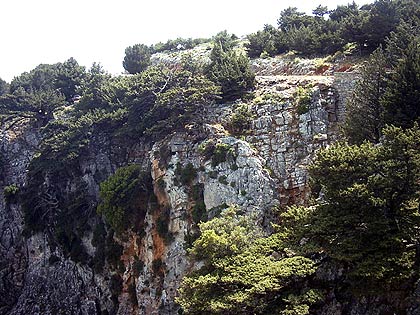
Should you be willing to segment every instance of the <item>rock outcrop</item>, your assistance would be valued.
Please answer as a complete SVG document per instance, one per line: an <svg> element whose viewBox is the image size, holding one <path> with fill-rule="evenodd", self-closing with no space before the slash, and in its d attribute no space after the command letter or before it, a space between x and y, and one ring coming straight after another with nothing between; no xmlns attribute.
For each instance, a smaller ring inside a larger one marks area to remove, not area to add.
<svg viewBox="0 0 420 315"><path fill-rule="evenodd" d="M24 219L18 200L5 202L3 187L14 184L20 187L26 186L29 163L36 153L40 138L38 130L26 122L13 126L2 126L0 142L4 163L0 186L0 314L174 314L178 310L175 300L177 289L184 274L194 267L188 259L186 249L197 231L197 220L204 215L209 218L215 216L226 206L237 205L245 212L254 214L259 223L269 230L273 207L296 203L305 204L310 196L307 168L315 152L337 139L340 122L343 118L345 100L355 78L353 73L342 73L338 75L308 76L305 70L293 71L294 75L286 76L284 70L274 71L260 70L262 62L253 67L263 75L257 77L258 85L255 99L247 105L251 114L250 127L242 136L229 134L229 121L235 106L215 105L208 107L202 115L206 122L191 122L183 132L172 133L156 143L136 143L123 154L114 152L106 142L97 144L94 150L84 158L80 166L92 204L98 203L99 183L125 162L138 164L151 173L156 205L148 207L144 219L142 235L130 232L124 237L115 239L123 246L122 268L111 272L106 266L103 273L95 273L90 265L75 262L50 242L48 232L39 233L29 236L24 233ZM209 144L222 146L224 155L218 162L203 154L203 148ZM116 301L112 301L111 278L115 273L122 279L122 285ZM95 250L91 244L92 233L87 233L83 240L87 253L94 254ZM299 104L299 94L303 89L308 98L305 104ZM186 170L190 172L188 179L181 179Z"/></svg>
<svg viewBox="0 0 420 315"><path fill-rule="evenodd" d="M305 203L310 195L306 168L316 150L326 146L337 138L340 115L343 110L343 104L336 89L334 77L258 77L258 97L270 96L249 107L253 117L250 131L242 140L229 135L223 126L227 124L232 110L231 106L216 106L209 108L204 115L208 122L203 126L191 125L188 132L171 135L162 141L155 144L150 153L150 160L156 193L161 209L168 209L170 242L166 242L156 230L156 214L150 212L146 216L146 234L139 249L139 257L144 261L144 268L137 281L137 300L142 314L169 314L176 311L174 300L181 276L193 267L188 260L185 245L196 227L193 221L192 212L196 201L192 196L193 187L202 187L202 197L210 218L227 205L237 205L247 212L256 214L261 224L269 228L269 220L273 207L284 204ZM212 165L212 161L205 158L199 149L209 141L225 145L233 154L218 165ZM310 86L311 102L305 113L298 114L295 93L299 86ZM192 182L183 186L177 178L177 168L183 169L190 163L197 172ZM349 74L347 80L351 83L353 76Z"/></svg>

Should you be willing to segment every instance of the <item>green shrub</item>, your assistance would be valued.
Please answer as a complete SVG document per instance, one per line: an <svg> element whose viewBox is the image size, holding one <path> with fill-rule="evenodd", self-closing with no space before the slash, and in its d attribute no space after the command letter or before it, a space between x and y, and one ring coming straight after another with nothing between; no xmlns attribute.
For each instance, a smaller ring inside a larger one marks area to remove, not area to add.
<svg viewBox="0 0 420 315"><path fill-rule="evenodd" d="M201 155L207 160L211 159L212 156L214 152L216 143L215 142L213 139L210 139L203 142L199 145L198 149Z"/></svg>
<svg viewBox="0 0 420 315"><path fill-rule="evenodd" d="M144 209L140 209L139 197L150 192L151 180L150 175L143 173L138 165L130 165L117 169L117 171L106 180L100 184L100 195L101 201L97 208L98 214L102 215L107 223L117 232L121 232L132 224L131 220L132 220L136 213L140 215L139 210L147 211Z"/></svg>
<svg viewBox="0 0 420 315"><path fill-rule="evenodd" d="M346 143L337 143L319 152L309 170L312 180L318 187L322 187L323 202L317 206L308 226L302 235L317 242L319 247L332 258L345 263L349 267L348 278L353 280L354 285L360 287L363 283L363 291L366 292L370 289L376 291L386 290L392 285L401 284L413 277L418 260L419 250L406 244L414 244L418 238L418 230L420 226L419 200L420 182L420 130L416 124L414 128L404 130L390 125L382 131L384 136L378 145L366 141L359 145L350 145Z"/></svg>
<svg viewBox="0 0 420 315"><path fill-rule="evenodd" d="M247 35L248 42L246 46L248 54L251 58L264 58L278 54L283 52L286 50L285 41L285 34L275 27L270 25L265 25L263 30L257 32L252 34Z"/></svg>
<svg viewBox="0 0 420 315"><path fill-rule="evenodd" d="M207 160L211 159L211 164L213 168L220 164L220 163L225 162L230 158L236 158L236 153L233 147L228 144L223 143L219 142L215 143L214 140L208 140L201 145L199 149L201 153L204 157Z"/></svg>
<svg viewBox="0 0 420 315"><path fill-rule="evenodd" d="M249 59L246 55L237 52L233 49L233 45L227 34L215 39L213 46L210 56L210 63L206 70L206 73L210 80L221 86L222 96L221 102L226 102L233 101L244 96L254 88L255 82L255 76L250 67Z"/></svg>
<svg viewBox="0 0 420 315"><path fill-rule="evenodd" d="M195 179L197 175L197 171L191 163L189 163L184 167L182 167L181 163L177 163L176 169L175 170L175 174L177 178L178 181L183 185L189 185Z"/></svg>
<svg viewBox="0 0 420 315"><path fill-rule="evenodd" d="M242 104L242 105L236 107L232 114L228 123L227 127L232 134L237 135L241 135L245 134L249 131L253 117L253 115L249 108L246 104Z"/></svg>
<svg viewBox="0 0 420 315"><path fill-rule="evenodd" d="M229 184L227 180L227 177L223 175L221 176L219 176L218 181L223 184L226 185L228 185Z"/></svg>
<svg viewBox="0 0 420 315"><path fill-rule="evenodd" d="M307 113L309 110L311 102L311 92L309 88L298 87L298 89L295 95L297 104L297 108L296 110L298 115L302 115Z"/></svg>
<svg viewBox="0 0 420 315"><path fill-rule="evenodd" d="M11 202L15 197L18 193L19 191L19 187L15 184L10 184L12 185L5 186L3 191L5 200L8 202Z"/></svg>
<svg viewBox="0 0 420 315"><path fill-rule="evenodd" d="M126 71L131 74L141 73L150 65L151 49L147 46L143 44L135 44L137 45L127 47L125 51L125 55L123 63L123 66Z"/></svg>
<svg viewBox="0 0 420 315"><path fill-rule="evenodd" d="M176 130L183 129L185 125L198 111L202 110L205 105L213 103L220 93L220 87L199 73L194 74L184 69L170 69L161 65L150 67L140 75L129 78L127 83L129 87L125 101L128 109L127 123L123 129L128 136L135 139L142 135L144 135L151 139L159 139Z"/></svg>
<svg viewBox="0 0 420 315"><path fill-rule="evenodd" d="M192 247L189 251L193 260L202 262L200 268L191 272L184 277L181 284L177 301L188 314L308 314L309 306L319 301L321 297L317 291L308 288L308 280L316 269L315 263L309 259L302 256L287 257L282 250L286 250L282 241L276 234L264 238L262 232L255 224L255 218L239 215L237 208L230 208L222 212L220 216L199 225L201 234L193 243Z"/></svg>
<svg viewBox="0 0 420 315"><path fill-rule="evenodd" d="M235 157L236 159L236 154L234 148L227 144L221 143L217 143L212 157L212 166L214 167L223 162L226 162L229 157Z"/></svg>

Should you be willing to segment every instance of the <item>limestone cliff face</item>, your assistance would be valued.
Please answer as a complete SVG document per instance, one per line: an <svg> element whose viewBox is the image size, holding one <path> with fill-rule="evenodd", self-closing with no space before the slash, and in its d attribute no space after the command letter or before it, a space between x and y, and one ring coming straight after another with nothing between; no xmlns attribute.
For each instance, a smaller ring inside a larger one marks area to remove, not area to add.
<svg viewBox="0 0 420 315"><path fill-rule="evenodd" d="M0 291L0 314L95 314L100 301L112 309L111 303L107 302L110 294L103 276L95 275L90 268L75 263L64 256L60 249L49 243L48 232L35 234L29 237L25 237L23 214L19 203L14 201L5 202L2 188L13 183L19 187L26 185L28 166L36 151L40 140L40 133L27 121L11 127L3 126L0 137L1 149L4 164L1 182L0 197L0 264L1 268ZM51 257L55 257L56 261L52 263Z"/></svg>
<svg viewBox="0 0 420 315"><path fill-rule="evenodd" d="M22 235L23 225L23 217L17 205L6 205L2 188L10 182L24 184L26 169L39 141L37 134L21 125L16 127L8 132L2 131L2 141L1 145L3 156L2 160L4 164L0 178L1 182L0 199L0 229L1 233L0 244L0 260L1 268L0 295L1 297L0 312L5 313L11 309L16 303L18 298L21 294L25 283L25 276L28 263L28 257L24 239ZM11 162L5 164L6 159Z"/></svg>
<svg viewBox="0 0 420 315"><path fill-rule="evenodd" d="M156 195L162 208L169 209L169 231L174 239L167 245L154 230L156 222L153 214L148 214L146 218L148 229L140 250L145 267L137 282L137 297L140 309L146 314L163 314L172 313L177 309L173 302L179 282L185 272L192 268L185 251L185 245L189 237L196 229L192 216L193 208L196 202L192 196L192 187L202 186L203 198L209 217L216 215L218 210L227 205L237 205L248 213L254 213L262 225L269 229L269 222L274 206L307 202L310 194L306 168L316 151L337 139L339 131L339 124L343 117L345 100L357 77L354 73L341 73L337 76L313 76L287 75L278 70L282 75L268 76L257 76L258 85L255 102L249 106L252 118L249 131L239 139L229 135L225 128L233 111L232 106L219 105L208 107L203 115L207 123L203 127L193 123L187 127L187 132L170 135L164 140L154 144L150 156ZM222 163L214 165L201 154L199 149L209 141L225 145L234 153ZM197 175L189 185L181 185L177 179L177 167L184 167L190 163L197 171ZM309 101L305 109L299 109L297 97L299 88L307 90ZM162 269L153 271L153 263L162 260Z"/></svg>
<svg viewBox="0 0 420 315"><path fill-rule="evenodd" d="M112 271L106 265L103 273L96 273L88 265L74 262L57 247L49 243L48 232L25 236L23 216L19 202L5 202L2 189L11 183L21 187L26 186L28 165L36 152L41 134L27 121L9 128L1 127L0 148L5 161L0 184L0 314L175 314L178 310L175 300L177 289L184 274L194 267L188 259L186 248L197 231L196 221L199 214L212 218L228 205L238 205L244 212L254 213L259 224L268 229L274 206L306 202L310 195L306 168L317 150L336 140L343 115L345 98L355 79L352 73L327 76L313 76L287 75L279 70L277 75L257 76L258 86L254 102L247 105L252 115L250 130L240 137L230 135L227 128L233 106L216 105L206 108L204 124L192 121L183 132L174 133L155 143L137 143L123 153L114 151L106 142L98 144L81 162L82 177L93 205L98 202L99 183L124 163L137 163L152 174L156 205L147 209L144 220L144 234L131 232L116 241L123 245L122 268ZM227 150L220 161L213 161L202 152L208 143L221 146ZM118 302L112 301L111 278L116 272L122 279L122 288L117 296ZM94 253L95 249L91 244L92 233L87 233L82 242L88 254ZM308 94L309 101L303 105L298 102L299 89ZM181 174L187 168L194 169L193 175L183 181ZM197 203L204 201L205 213L197 213ZM162 219L167 226L162 234ZM142 261L142 268L137 268L138 261ZM374 314L368 309L362 314Z"/></svg>

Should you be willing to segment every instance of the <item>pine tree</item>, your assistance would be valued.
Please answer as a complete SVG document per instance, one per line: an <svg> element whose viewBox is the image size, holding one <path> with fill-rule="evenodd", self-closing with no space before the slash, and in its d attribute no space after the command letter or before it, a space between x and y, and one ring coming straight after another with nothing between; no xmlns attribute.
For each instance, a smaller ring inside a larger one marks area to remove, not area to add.
<svg viewBox="0 0 420 315"><path fill-rule="evenodd" d="M9 89L9 86L7 82L0 78L0 96L1 96L7 93Z"/></svg>
<svg viewBox="0 0 420 315"><path fill-rule="evenodd" d="M380 144L364 143L360 145L351 145L339 143L319 153L310 169L313 180L322 190L324 195L323 203L318 205L307 230L302 234L316 243L331 257L348 265L353 279L369 284L393 282L397 284L418 272L416 257L420 254L419 249L420 241L418 231L420 227L419 199L420 195L420 131L418 126L405 130L390 125L383 132L384 136Z"/></svg>
<svg viewBox="0 0 420 315"><path fill-rule="evenodd" d="M146 69L150 65L151 49L147 45L141 44L137 44L126 48L125 53L123 64L124 69L129 73L132 74L140 73Z"/></svg>
<svg viewBox="0 0 420 315"><path fill-rule="evenodd" d="M182 282L177 300L186 314L235 314L239 315L256 314L297 314L304 315L309 314L310 305L320 300L321 294L317 291L306 287L307 279L316 271L316 265L311 259L301 256L295 256L291 257L285 254L287 250L282 241L280 232L264 238L261 232L255 224L255 218L238 214L238 209L231 207L222 212L220 216L204 223L199 224L201 235L194 243L190 252L193 258L201 262L201 268L185 276Z"/></svg>
<svg viewBox="0 0 420 315"><path fill-rule="evenodd" d="M379 142L382 133L381 131L384 126L384 118L383 120L384 111L381 99L386 87L387 67L386 59L382 48L378 48L372 55L363 67L361 71L361 78L356 84L354 92L347 105L346 120L344 126L344 132L350 143L361 143L366 140L376 143Z"/></svg>
<svg viewBox="0 0 420 315"><path fill-rule="evenodd" d="M420 33L420 23L416 23L413 21L409 22L401 21L401 23L397 26L395 31L391 32L389 36L386 40L386 50L387 58L390 62L393 67L397 66L399 62L403 57L410 44L417 39L418 42L418 37Z"/></svg>
<svg viewBox="0 0 420 315"><path fill-rule="evenodd" d="M215 42L210 56L211 62L206 71L206 73L210 80L221 86L222 98L222 102L226 102L233 101L244 96L248 92L254 88L255 80L255 76L250 68L249 62L249 58L243 54L238 52L231 48L224 48L221 43Z"/></svg>
<svg viewBox="0 0 420 315"><path fill-rule="evenodd" d="M388 84L382 103L385 109L385 120L387 124L392 124L406 128L412 127L414 122L419 120L420 114L420 42L415 40L411 42L402 59L398 64Z"/></svg>

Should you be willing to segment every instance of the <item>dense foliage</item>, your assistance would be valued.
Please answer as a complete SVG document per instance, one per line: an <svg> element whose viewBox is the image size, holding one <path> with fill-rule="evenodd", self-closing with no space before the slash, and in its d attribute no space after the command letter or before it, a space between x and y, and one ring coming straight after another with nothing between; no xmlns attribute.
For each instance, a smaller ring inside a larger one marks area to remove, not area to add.
<svg viewBox="0 0 420 315"><path fill-rule="evenodd" d="M36 91L47 90L53 90L58 91L65 96L66 100L70 100L77 93L77 89L82 83L85 72L85 68L78 65L77 61L73 58L71 58L64 62L51 65L46 64L42 64L38 66L30 72L26 72L17 77L14 78L10 84L10 92L13 93L22 87L28 93Z"/></svg>
<svg viewBox="0 0 420 315"><path fill-rule="evenodd" d="M388 86L382 101L385 111L385 122L406 128L414 126L412 122L419 121L420 115L420 35L414 40L412 41L404 52L402 57L397 64L388 82Z"/></svg>
<svg viewBox="0 0 420 315"><path fill-rule="evenodd" d="M245 134L249 132L250 130L252 118L254 117L248 105L246 104L240 104L235 107L231 116L230 120L227 124L226 128L227 127L231 134L236 135L236 136Z"/></svg>
<svg viewBox="0 0 420 315"><path fill-rule="evenodd" d="M420 39L418 31L420 25L410 25L405 24L390 36L385 49L379 48L375 50L361 70L360 78L357 82L352 96L347 104L347 119L343 129L345 134L350 142L359 144L366 140L376 143L380 141L385 124L391 124L408 128L413 126L414 122L419 122L420 114ZM405 39L401 40L402 35Z"/></svg>
<svg viewBox="0 0 420 315"><path fill-rule="evenodd" d="M287 250L278 233L268 237L263 237L261 232L255 225L251 217L239 215L236 208L228 208L218 217L208 222L199 224L201 235L194 243L190 253L194 258L203 262L203 267L184 278L179 292L180 296L177 300L187 314L308 314L309 306L319 300L320 296L319 291L306 289L307 278L314 273L316 268L314 262L307 258L301 256L287 257Z"/></svg>
<svg viewBox="0 0 420 315"><path fill-rule="evenodd" d="M123 64L124 69L129 73L132 74L140 73L146 69L150 64L151 51L149 47L143 44L137 44L126 48L125 53Z"/></svg>
<svg viewBox="0 0 420 315"><path fill-rule="evenodd" d="M142 207L145 212L148 208L141 204L141 199L142 195L147 195L151 194L151 178L145 173L141 171L139 165L130 165L117 169L117 171L100 185L100 197L101 201L97 208L98 214L102 215L107 223L116 231L121 232L125 230L132 224L133 220Z"/></svg>
<svg viewBox="0 0 420 315"><path fill-rule="evenodd" d="M233 101L244 96L248 92L249 92L254 88L255 82L254 83L255 76L251 70L249 65L249 61L248 57L241 53L234 50L234 46L232 36L223 31L214 38L214 46L210 54L210 59L211 61L206 70L207 77L221 87L222 97L223 102Z"/></svg>
<svg viewBox="0 0 420 315"><path fill-rule="evenodd" d="M418 254L420 220L419 206L420 188L420 131L417 126L411 129L403 130L396 127L388 127L383 130L384 137L379 146L368 142L358 145L337 144L326 150L319 153L310 170L312 176L324 195L324 202L318 206L306 237L312 237L332 257L338 260L347 262L352 275L361 281L400 282L416 273L418 269L416 258Z"/></svg>
<svg viewBox="0 0 420 315"><path fill-rule="evenodd" d="M381 102L384 92L386 88L387 70L388 65L385 59L385 54L380 47L370 57L361 70L361 77L357 82L352 96L349 100L346 107L347 115L347 120L344 126L344 130L351 142L360 144L365 140L378 143L382 135L382 129L384 126L384 109Z"/></svg>
<svg viewBox="0 0 420 315"><path fill-rule="evenodd" d="M141 74L133 77L128 78L122 83L126 84L123 102L126 104L128 111L128 118L126 126L126 130L130 133L143 134L162 134L167 131L182 127L190 116L200 111L205 105L210 104L216 99L219 93L219 88L212 82L203 75L198 73L193 75L191 71L183 69L171 69L160 66L151 67Z"/></svg>
<svg viewBox="0 0 420 315"><path fill-rule="evenodd" d="M250 57L257 57L267 55L273 55L292 50L304 55L332 53L342 48L346 43L356 42L360 51L371 52L384 42L387 36L401 23L409 21L419 21L420 11L418 4L413 0L378 0L373 3L365 5L359 8L354 2L347 5L339 5L335 10L330 10L326 7L319 6L313 10L312 15L305 14L294 7L290 7L282 11L278 20L278 28L268 25L262 30L248 36L249 43L247 46Z"/></svg>
<svg viewBox="0 0 420 315"><path fill-rule="evenodd" d="M233 101L244 96L248 92L254 88L254 75L250 69L248 56L236 49L236 36L223 31L214 36L211 42L213 47L210 53L210 63L203 69L185 56L181 66L186 72L185 75L191 77L192 80L197 79L202 81L201 85L207 80L211 80L215 85L221 89L221 101L226 102ZM134 74L144 71L150 63L150 54L155 52L177 50L192 48L205 40L188 40L178 39L173 41L169 41L165 44L160 43L150 47L140 44L127 48L124 60L124 68L130 73ZM149 78L153 80L160 80L164 82L173 77L166 72L166 78ZM187 82L181 82L183 85Z"/></svg>
<svg viewBox="0 0 420 315"><path fill-rule="evenodd" d="M9 86L0 93L0 116L3 123L12 125L24 119L32 119L36 120L39 126L45 126L53 117L54 111L70 102L75 95L84 78L85 72L84 67L79 66L75 59L71 58L65 62L51 65L41 64L30 72L26 72L13 79Z"/></svg>

